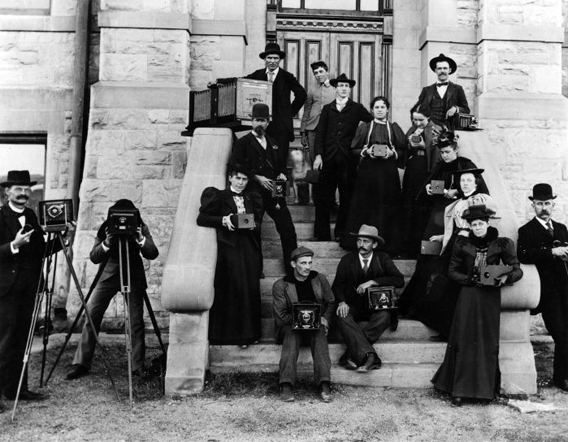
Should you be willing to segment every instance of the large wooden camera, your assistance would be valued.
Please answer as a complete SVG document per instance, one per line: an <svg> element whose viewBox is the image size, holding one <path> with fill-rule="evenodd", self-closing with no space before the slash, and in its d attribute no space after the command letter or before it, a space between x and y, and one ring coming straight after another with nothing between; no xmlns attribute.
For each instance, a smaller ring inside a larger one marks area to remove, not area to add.
<svg viewBox="0 0 568 442"><path fill-rule="evenodd" d="M313 303L292 303L293 311L293 329L296 330L311 331L319 329L321 324L321 305Z"/></svg>
<svg viewBox="0 0 568 442"><path fill-rule="evenodd" d="M140 215L138 209L113 209L109 209L108 224L109 231L111 234L124 235L136 235L138 227L140 226Z"/></svg>
<svg viewBox="0 0 568 442"><path fill-rule="evenodd" d="M235 215L231 215L230 218L231 222L236 229L252 229L255 227L254 214L237 214Z"/></svg>
<svg viewBox="0 0 568 442"><path fill-rule="evenodd" d="M432 194L439 195L444 195L444 188L445 184L444 180L431 180L430 184L431 186L431 190Z"/></svg>
<svg viewBox="0 0 568 442"><path fill-rule="evenodd" d="M488 286L495 286L495 280L501 276L509 273L513 270L512 266L506 265L488 265L480 267L480 284Z"/></svg>
<svg viewBox="0 0 568 442"><path fill-rule="evenodd" d="M372 310L385 310L398 308L396 305L396 300L394 294L394 287L390 286L383 287L369 287L366 291L367 298L368 302L368 308Z"/></svg>
<svg viewBox="0 0 568 442"><path fill-rule="evenodd" d="M73 208L72 199L61 199L59 200L48 200L39 202L39 222L40 224L46 232L55 232L64 231L67 227L68 224L74 222Z"/></svg>

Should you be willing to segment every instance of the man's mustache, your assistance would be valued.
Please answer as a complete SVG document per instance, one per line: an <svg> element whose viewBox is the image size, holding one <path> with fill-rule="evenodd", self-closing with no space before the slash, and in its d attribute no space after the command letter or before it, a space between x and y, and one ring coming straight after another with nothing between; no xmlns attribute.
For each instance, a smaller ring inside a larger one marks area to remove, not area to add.
<svg viewBox="0 0 568 442"><path fill-rule="evenodd" d="M16 199L18 200L22 199L27 201L28 199L29 201L29 196L25 195L19 195L21 196L17 196Z"/></svg>
<svg viewBox="0 0 568 442"><path fill-rule="evenodd" d="M253 130L256 134L261 135L261 136L265 134L265 129L261 126L256 126Z"/></svg>

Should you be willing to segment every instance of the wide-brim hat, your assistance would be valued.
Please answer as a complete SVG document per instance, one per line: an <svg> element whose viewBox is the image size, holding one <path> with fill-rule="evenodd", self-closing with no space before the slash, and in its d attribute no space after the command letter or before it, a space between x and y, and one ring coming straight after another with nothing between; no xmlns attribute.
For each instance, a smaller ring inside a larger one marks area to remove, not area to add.
<svg viewBox="0 0 568 442"><path fill-rule="evenodd" d="M9 187L15 185L25 185L32 186L38 183L35 181L31 181L30 174L28 170L13 170L8 172L7 179L5 182L0 183L0 187Z"/></svg>
<svg viewBox="0 0 568 442"><path fill-rule="evenodd" d="M490 208L485 205L472 205L465 210L461 216L461 218L467 220L484 219L486 218L496 219L500 218L496 216L496 211Z"/></svg>
<svg viewBox="0 0 568 442"><path fill-rule="evenodd" d="M256 118L269 119L270 117L270 109L268 105L264 103L258 103L253 105L251 115L250 113L251 118Z"/></svg>
<svg viewBox="0 0 568 442"><path fill-rule="evenodd" d="M539 183L533 186L533 195L528 197L531 201L535 199L537 200L544 201L557 198L557 196L553 194L553 191L551 185L547 183Z"/></svg>
<svg viewBox="0 0 568 442"><path fill-rule="evenodd" d="M282 51L278 43L267 43L265 47L265 50L259 54L260 59L265 59L268 55L272 54L276 54L277 55L282 59L286 58L286 53Z"/></svg>
<svg viewBox="0 0 568 442"><path fill-rule="evenodd" d="M470 169L466 169L456 170L452 172L454 176L458 177L462 175L462 174L471 173L475 175L481 175L484 171L484 169L478 168L468 168Z"/></svg>
<svg viewBox="0 0 568 442"><path fill-rule="evenodd" d="M350 236L351 235L359 237L364 237L373 239L381 246L385 244L385 242L383 238L379 236L378 231L376 227L363 224L360 228L358 233L350 232Z"/></svg>
<svg viewBox="0 0 568 442"><path fill-rule="evenodd" d="M300 246L292 251L291 254L291 260L295 260L301 257L306 256L314 256L314 252L310 249L306 247L302 246Z"/></svg>
<svg viewBox="0 0 568 442"><path fill-rule="evenodd" d="M455 73L457 69L457 65L455 61L451 58L448 57L441 53L440 55L431 59L429 63L431 70L435 72L436 66L437 63L443 61L448 62L449 66L451 70L451 74Z"/></svg>
<svg viewBox="0 0 568 442"><path fill-rule="evenodd" d="M233 162L235 161L230 161L227 165L227 173L229 174L232 172L240 173L244 174L248 177L250 178L253 174L250 168L241 163Z"/></svg>
<svg viewBox="0 0 568 442"><path fill-rule="evenodd" d="M356 83L356 81L348 78L347 77L343 72L342 74L337 77L338 78L330 79L330 82L331 86L336 87L339 82L347 83L351 86L349 87L354 87Z"/></svg>

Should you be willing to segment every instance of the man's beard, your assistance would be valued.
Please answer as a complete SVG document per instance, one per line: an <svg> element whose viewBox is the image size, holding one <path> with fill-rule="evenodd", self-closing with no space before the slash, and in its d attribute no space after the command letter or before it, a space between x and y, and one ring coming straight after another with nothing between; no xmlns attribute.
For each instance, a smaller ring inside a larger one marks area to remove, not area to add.
<svg viewBox="0 0 568 442"><path fill-rule="evenodd" d="M253 132L259 136L260 137L266 136L265 135L266 132L263 126L255 126L257 127L253 128Z"/></svg>

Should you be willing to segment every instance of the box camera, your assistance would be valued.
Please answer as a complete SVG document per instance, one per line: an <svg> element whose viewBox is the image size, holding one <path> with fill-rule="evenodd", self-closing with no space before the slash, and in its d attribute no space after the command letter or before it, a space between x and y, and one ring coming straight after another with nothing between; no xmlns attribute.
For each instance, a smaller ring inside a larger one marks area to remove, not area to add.
<svg viewBox="0 0 568 442"><path fill-rule="evenodd" d="M393 309L398 308L396 305L396 301L394 295L394 287L390 286L384 287L369 287L366 291L369 309L374 310L380 310Z"/></svg>
<svg viewBox="0 0 568 442"><path fill-rule="evenodd" d="M231 215L230 218L231 222L236 229L251 229L255 227L254 214L237 214L235 215Z"/></svg>
<svg viewBox="0 0 568 442"><path fill-rule="evenodd" d="M140 217L138 209L109 209L108 224L110 234L127 235L137 235L137 229L140 225Z"/></svg>
<svg viewBox="0 0 568 442"><path fill-rule="evenodd" d="M421 243L421 252L419 252L423 255L440 255L440 254L442 247L442 242L438 241L430 241L422 240Z"/></svg>
<svg viewBox="0 0 568 442"><path fill-rule="evenodd" d="M386 157L387 155L388 150L388 146L383 144L375 144L371 146L371 149L373 156L378 157Z"/></svg>
<svg viewBox="0 0 568 442"><path fill-rule="evenodd" d="M316 184L319 182L320 172L319 170L308 170L305 177L305 181L312 184Z"/></svg>
<svg viewBox="0 0 568 442"><path fill-rule="evenodd" d="M289 186L289 182L285 180L276 180L271 183L273 183L273 187L271 196L275 198L278 197L286 197L288 194Z"/></svg>
<svg viewBox="0 0 568 442"><path fill-rule="evenodd" d="M444 180L431 180L431 190L432 194L443 195L444 193L444 188L445 184Z"/></svg>
<svg viewBox="0 0 568 442"><path fill-rule="evenodd" d="M39 221L44 230L48 232L58 231L62 231L66 229L68 224L74 222L73 208L72 199L61 199L59 200L48 200L39 202Z"/></svg>
<svg viewBox="0 0 568 442"><path fill-rule="evenodd" d="M495 279L501 276L509 273L513 270L512 266L504 265L489 265L485 266L480 266L480 281L482 285L493 286L495 285Z"/></svg>
<svg viewBox="0 0 568 442"><path fill-rule="evenodd" d="M293 330L319 330L321 323L321 304L303 303L293 303Z"/></svg>
<svg viewBox="0 0 568 442"><path fill-rule="evenodd" d="M415 134L414 134L410 136L410 141L413 143L417 144L421 142L422 140L422 139L421 135Z"/></svg>

